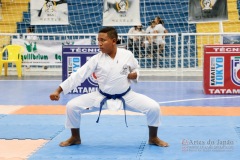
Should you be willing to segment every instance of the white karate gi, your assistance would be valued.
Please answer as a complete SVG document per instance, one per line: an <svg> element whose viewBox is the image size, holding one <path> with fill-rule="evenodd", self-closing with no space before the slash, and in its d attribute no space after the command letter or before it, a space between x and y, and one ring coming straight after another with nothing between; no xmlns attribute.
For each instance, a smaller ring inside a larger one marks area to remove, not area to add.
<svg viewBox="0 0 240 160"><path fill-rule="evenodd" d="M115 58L113 59L108 55L101 52L97 54L92 57L80 68L76 72L72 73L70 77L60 84L64 94L66 94L83 82L94 72L97 78L100 90L108 94L120 94L126 91L130 87L131 81L127 77L130 72L135 72L139 75L138 67L139 67L138 63L131 52L125 49L117 48L117 52ZM104 97L99 91L95 91L90 93L81 95L69 101L66 106L67 113L66 128L79 128L80 126L81 114L84 113L96 111L99 111L100 103ZM144 95L135 92L131 90L123 97L126 103L126 110L137 111L146 114L147 118L147 125L156 127L159 126L160 120L160 107L158 103L152 99ZM109 108L115 110L122 109L121 101L119 99L113 100L112 99L107 101L107 105L104 105L103 109Z"/></svg>

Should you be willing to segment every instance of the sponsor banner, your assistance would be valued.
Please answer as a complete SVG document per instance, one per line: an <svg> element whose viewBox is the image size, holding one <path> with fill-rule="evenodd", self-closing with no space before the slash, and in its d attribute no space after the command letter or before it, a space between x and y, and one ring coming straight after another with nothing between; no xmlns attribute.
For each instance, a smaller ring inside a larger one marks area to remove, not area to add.
<svg viewBox="0 0 240 160"><path fill-rule="evenodd" d="M140 14L140 1L138 0L103 0L104 5L103 8L103 26L130 26L141 25Z"/></svg>
<svg viewBox="0 0 240 160"><path fill-rule="evenodd" d="M240 44L240 35L223 35L223 44Z"/></svg>
<svg viewBox="0 0 240 160"><path fill-rule="evenodd" d="M240 45L209 45L205 46L205 48L207 53L205 54L223 54L221 53L225 54L228 53L232 54L235 53L239 53L240 51Z"/></svg>
<svg viewBox="0 0 240 160"><path fill-rule="evenodd" d="M78 68L79 68L83 65L94 55L98 53L99 53L99 47L95 45L66 45L62 47L63 62L62 63L62 79L63 81L67 79L71 74L71 73L76 72ZM70 93L75 94L83 94L92 92L97 90L98 88L97 78L96 77L94 73L91 76L81 84L71 91Z"/></svg>
<svg viewBox="0 0 240 160"><path fill-rule="evenodd" d="M229 45L225 44L227 45L208 45L204 46L204 65L203 76L204 80L203 85L205 95L206 94L240 94L240 45Z"/></svg>
<svg viewBox="0 0 240 160"><path fill-rule="evenodd" d="M231 79L234 84L238 86L240 86L240 56L231 56Z"/></svg>
<svg viewBox="0 0 240 160"><path fill-rule="evenodd" d="M22 55L22 64L25 65L61 65L62 63L62 46L64 45L75 44L73 45L86 44L91 44L91 40L89 39L84 39L72 41L60 41L56 40L52 41L48 40L36 40L36 41L20 39L12 39L12 44L18 44L24 47L25 49L23 54Z"/></svg>
<svg viewBox="0 0 240 160"><path fill-rule="evenodd" d="M225 20L229 20L228 19L227 0L189 0L189 17L188 19L189 23L209 22L216 22Z"/></svg>
<svg viewBox="0 0 240 160"><path fill-rule="evenodd" d="M209 94L240 94L240 89L210 89L208 90Z"/></svg>
<svg viewBox="0 0 240 160"><path fill-rule="evenodd" d="M221 56L217 57L210 57L210 86L224 86L224 57L220 57Z"/></svg>
<svg viewBox="0 0 240 160"><path fill-rule="evenodd" d="M66 0L31 0L30 6L31 18L31 25L67 25L69 24L68 17L68 5Z"/></svg>

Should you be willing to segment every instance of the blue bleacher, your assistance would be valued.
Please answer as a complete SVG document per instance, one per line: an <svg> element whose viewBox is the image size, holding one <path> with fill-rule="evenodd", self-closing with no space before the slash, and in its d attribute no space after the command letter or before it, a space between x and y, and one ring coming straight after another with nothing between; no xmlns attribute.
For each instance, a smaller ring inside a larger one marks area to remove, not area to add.
<svg viewBox="0 0 240 160"><path fill-rule="evenodd" d="M80 0L82 1L76 0L67 0L68 4L77 4L81 3L82 4L99 4L99 0L90 0L92 1L86 0Z"/></svg>
<svg viewBox="0 0 240 160"><path fill-rule="evenodd" d="M87 13L100 13L102 12L102 7L97 6L99 5L99 3L97 4L85 4L79 3L77 4L68 4L68 9L70 13L83 14L85 14L86 13L86 9L87 9Z"/></svg>
<svg viewBox="0 0 240 160"><path fill-rule="evenodd" d="M166 4L168 3L158 2L160 3L155 4L157 3L147 5L147 2L145 5L145 10L149 12L154 11L158 11L160 13L170 13L174 12L172 13L177 13L181 12L186 13L188 12L188 4L184 3L174 3ZM161 8L161 10L158 9Z"/></svg>

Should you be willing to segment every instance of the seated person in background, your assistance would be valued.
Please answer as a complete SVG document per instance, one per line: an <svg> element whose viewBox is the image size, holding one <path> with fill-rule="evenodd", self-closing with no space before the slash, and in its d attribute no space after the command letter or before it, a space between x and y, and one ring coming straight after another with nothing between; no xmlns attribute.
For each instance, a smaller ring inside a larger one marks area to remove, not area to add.
<svg viewBox="0 0 240 160"><path fill-rule="evenodd" d="M140 53L140 50L143 44L143 37L139 35L133 36L134 35L130 35L129 38L128 45L130 50L133 50L135 58L136 57L141 57L139 58L143 57L142 53ZM142 27L140 24L139 26L135 26L131 28L130 29L128 33L129 34L144 34L145 32L142 28Z"/></svg>
<svg viewBox="0 0 240 160"><path fill-rule="evenodd" d="M158 15L156 18L155 16L155 21L157 25L156 25L154 29L154 33L160 34L164 33L168 33L168 30L163 26L164 24L163 20L161 20L161 19ZM162 53L165 46L165 36L163 35L159 36L154 37L154 40L153 40L158 46L159 44L159 51L160 55Z"/></svg>
<svg viewBox="0 0 240 160"><path fill-rule="evenodd" d="M26 39L30 41L34 41L38 40L38 37L35 35L27 35ZM26 31L28 33L34 33L35 28L33 26L29 26Z"/></svg>
<svg viewBox="0 0 240 160"><path fill-rule="evenodd" d="M164 21L158 16L156 16L154 20L156 23L157 24L162 24L164 27Z"/></svg>
<svg viewBox="0 0 240 160"><path fill-rule="evenodd" d="M150 26L147 27L146 32L148 34L152 34L156 25L156 24L155 20L153 20L150 22Z"/></svg>
<svg viewBox="0 0 240 160"><path fill-rule="evenodd" d="M147 49L147 57L150 58L152 57L152 52L151 54L153 44L154 44L153 40L153 36L147 36L144 42L144 44ZM146 32L148 34L152 34L154 33L154 29L156 25L156 23L153 19L150 23L150 26L147 27Z"/></svg>

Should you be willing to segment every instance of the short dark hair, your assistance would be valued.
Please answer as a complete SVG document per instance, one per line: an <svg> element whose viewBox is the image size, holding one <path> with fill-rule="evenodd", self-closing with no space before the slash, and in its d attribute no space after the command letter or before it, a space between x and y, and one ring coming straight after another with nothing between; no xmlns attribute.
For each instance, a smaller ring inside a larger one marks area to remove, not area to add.
<svg viewBox="0 0 240 160"><path fill-rule="evenodd" d="M105 27L101 29L98 33L107 33L108 37L109 37L113 39L115 38L117 40L118 39L118 35L117 30L113 27Z"/></svg>

